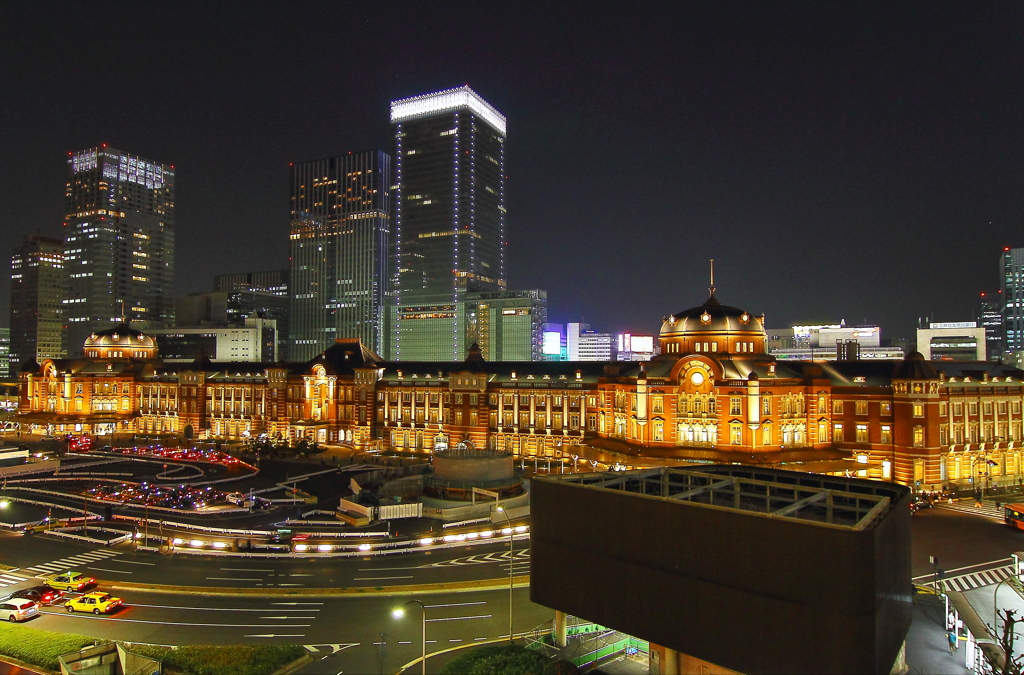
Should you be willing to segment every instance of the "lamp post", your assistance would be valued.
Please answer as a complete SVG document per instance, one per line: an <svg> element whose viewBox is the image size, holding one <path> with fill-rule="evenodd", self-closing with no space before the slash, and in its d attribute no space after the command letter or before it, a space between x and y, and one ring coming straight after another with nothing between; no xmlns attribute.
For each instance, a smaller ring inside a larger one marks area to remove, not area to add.
<svg viewBox="0 0 1024 675"><path fill-rule="evenodd" d="M425 612L426 606L421 600L413 599L406 603L402 607L392 610L392 616L397 619L403 618L405 612L404 608L411 604L415 603L419 605L421 609L421 674L425 675L425 646L426 642L425 637L425 621L426 623Z"/></svg>
<svg viewBox="0 0 1024 675"><path fill-rule="evenodd" d="M1012 575L1000 581L995 587L993 601L993 622L992 626L994 631L998 634L998 625L997 600L999 587L1012 579L1016 579L1016 575ZM996 635L996 636L998 640L998 635Z"/></svg>
<svg viewBox="0 0 1024 675"><path fill-rule="evenodd" d="M513 544L514 530L507 512L502 506L497 506L496 510L504 516L507 522L509 530L509 625L509 638L511 643L514 637L513 630L513 567L514 563L513 554Z"/></svg>

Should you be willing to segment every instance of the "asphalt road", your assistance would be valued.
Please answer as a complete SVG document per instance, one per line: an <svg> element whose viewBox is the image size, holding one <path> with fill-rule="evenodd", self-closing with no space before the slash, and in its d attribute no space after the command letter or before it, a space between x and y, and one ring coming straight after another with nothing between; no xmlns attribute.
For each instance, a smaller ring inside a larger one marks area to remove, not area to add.
<svg viewBox="0 0 1024 675"><path fill-rule="evenodd" d="M1024 531L1015 529L994 518L942 508L931 508L920 511L912 517L912 575L916 577L934 572L934 566L929 563L929 556L937 556L940 569L949 571L968 567L1010 557L1011 553L1024 550Z"/></svg>
<svg viewBox="0 0 1024 675"><path fill-rule="evenodd" d="M110 616L69 615L60 607L48 609L30 624L41 629L84 634L96 637L160 644L298 643L304 645L317 660L303 671L309 673L362 673L393 672L419 655L419 607L411 605L405 619L393 619L390 610L416 597L427 605L428 652L501 638L508 633L508 591L501 590L358 596L221 596L202 594L155 593L142 590L115 591L128 605ZM509 571L507 541L437 551L364 558L277 559L164 555L133 551L129 545L107 548L54 539L44 535L29 537L0 532L0 562L22 569L66 564L101 579L100 591L122 582L214 586L255 590L419 585L473 579L504 579ZM933 507L912 516L912 568L914 577L933 572L928 556L937 556L944 570L967 568L1008 558L1012 552L1024 550L1024 532L1007 527L999 519L974 513ZM552 619L553 611L530 603L528 588L514 590L515 632L527 632ZM528 542L516 542L513 572L528 574ZM427 670L435 673L443 659L430 660ZM12 578L0 574L0 584L12 584ZM8 590L32 583L27 581L7 586Z"/></svg>

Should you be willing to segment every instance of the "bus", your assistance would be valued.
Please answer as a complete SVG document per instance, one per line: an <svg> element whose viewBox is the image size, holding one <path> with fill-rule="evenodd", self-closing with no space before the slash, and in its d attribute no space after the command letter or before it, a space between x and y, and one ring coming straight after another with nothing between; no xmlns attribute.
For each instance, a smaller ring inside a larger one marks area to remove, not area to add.
<svg viewBox="0 0 1024 675"><path fill-rule="evenodd" d="M1013 504L1009 504L1004 507L1004 520L1006 524L1011 525L1019 529L1024 530L1024 504L1018 503Z"/></svg>

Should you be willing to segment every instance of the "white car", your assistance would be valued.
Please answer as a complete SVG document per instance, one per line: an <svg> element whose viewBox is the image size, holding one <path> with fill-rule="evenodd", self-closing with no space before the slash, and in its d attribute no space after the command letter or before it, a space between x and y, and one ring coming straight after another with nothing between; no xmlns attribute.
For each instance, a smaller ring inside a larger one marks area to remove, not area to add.
<svg viewBox="0 0 1024 675"><path fill-rule="evenodd" d="M12 622L17 622L24 621L39 614L38 605L33 601L21 598L8 598L0 602L0 620L6 620Z"/></svg>

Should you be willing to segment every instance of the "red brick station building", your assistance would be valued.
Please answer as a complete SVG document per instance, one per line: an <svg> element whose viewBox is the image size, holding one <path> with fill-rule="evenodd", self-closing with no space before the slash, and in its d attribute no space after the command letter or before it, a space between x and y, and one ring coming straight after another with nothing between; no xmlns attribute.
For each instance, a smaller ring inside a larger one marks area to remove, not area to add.
<svg viewBox="0 0 1024 675"><path fill-rule="evenodd" d="M961 489L1019 482L1024 475L1021 450L1024 372L998 363L926 361L915 351L901 361L779 362L767 352L762 317L719 303L713 292L704 304L665 318L660 333L661 355L648 362L486 362L474 345L464 362L386 362L355 340L339 340L306 364L213 362L203 356L191 363L162 363L155 339L123 324L88 337L83 358L23 364L19 376L19 421L56 434L171 434L188 439L238 439L265 433L273 437L316 439L322 443L427 454L457 443L509 451L519 458L570 461L592 460L629 466L691 462L739 462L894 480L923 490L956 483Z"/></svg>

